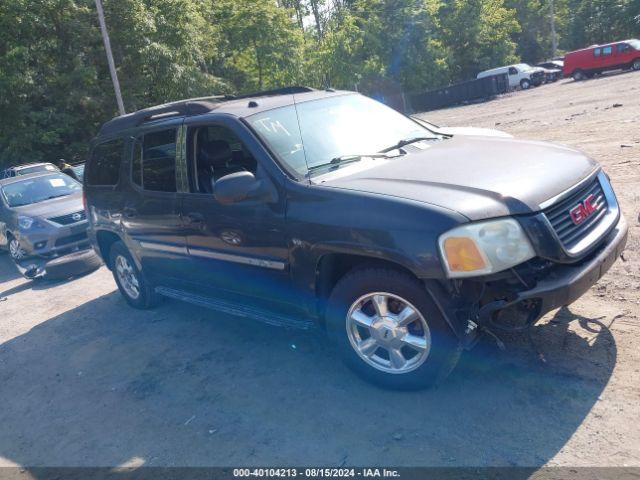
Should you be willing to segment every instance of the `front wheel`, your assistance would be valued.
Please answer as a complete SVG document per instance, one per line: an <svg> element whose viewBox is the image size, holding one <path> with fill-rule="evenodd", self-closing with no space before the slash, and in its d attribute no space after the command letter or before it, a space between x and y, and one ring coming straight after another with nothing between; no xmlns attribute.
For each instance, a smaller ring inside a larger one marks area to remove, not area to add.
<svg viewBox="0 0 640 480"><path fill-rule="evenodd" d="M523 79L522 81L521 79L520 85L522 90L528 90L531 86L531 82L527 79Z"/></svg>
<svg viewBox="0 0 640 480"><path fill-rule="evenodd" d="M147 309L153 307L157 302L157 295L137 267L131 255L123 242L118 241L111 247L110 254L110 267L119 290L129 304L134 307L140 309Z"/></svg>
<svg viewBox="0 0 640 480"><path fill-rule="evenodd" d="M9 239L9 253L11 258L16 262L23 260L26 256L26 252L20 244L19 240L11 236Z"/></svg>
<svg viewBox="0 0 640 480"><path fill-rule="evenodd" d="M343 277L333 289L327 306L326 321L328 334L348 366L366 379L385 387L400 389L416 389L428 387L443 379L453 369L461 352L460 345L447 323L421 283L409 275L395 270L383 268L357 269Z"/></svg>
<svg viewBox="0 0 640 480"><path fill-rule="evenodd" d="M632 64L632 69L635 71L640 71L640 58L636 59L635 59Z"/></svg>

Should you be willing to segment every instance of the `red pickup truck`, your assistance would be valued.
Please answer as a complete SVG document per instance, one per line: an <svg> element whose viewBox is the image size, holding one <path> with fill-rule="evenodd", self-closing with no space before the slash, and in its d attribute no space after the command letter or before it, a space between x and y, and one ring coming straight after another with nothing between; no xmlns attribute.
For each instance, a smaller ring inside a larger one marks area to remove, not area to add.
<svg viewBox="0 0 640 480"><path fill-rule="evenodd" d="M603 45L598 45L575 51L569 53L565 56L564 65L564 76L573 78L574 80L579 81L591 78L596 74L611 70L622 69L632 69L636 71L640 71L640 40L636 39L621 41Z"/></svg>

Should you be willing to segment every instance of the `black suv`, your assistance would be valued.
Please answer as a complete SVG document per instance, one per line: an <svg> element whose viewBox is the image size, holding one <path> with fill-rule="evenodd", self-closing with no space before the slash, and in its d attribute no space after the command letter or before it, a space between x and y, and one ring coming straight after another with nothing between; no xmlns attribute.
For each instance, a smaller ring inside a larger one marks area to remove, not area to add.
<svg viewBox="0 0 640 480"><path fill-rule="evenodd" d="M420 388L444 377L453 367L462 349L471 347L482 332L526 328L549 311L575 301L608 270L626 246L627 226L607 177L597 163L571 148L507 138L439 134L365 96L350 92L320 91L299 87L240 98L216 97L188 100L155 107L113 119L101 128L86 168L85 190L91 240L111 270L123 297L134 307L150 308L160 295L179 299L242 317L250 317L278 325L324 328L350 366L368 378L394 388Z"/></svg>

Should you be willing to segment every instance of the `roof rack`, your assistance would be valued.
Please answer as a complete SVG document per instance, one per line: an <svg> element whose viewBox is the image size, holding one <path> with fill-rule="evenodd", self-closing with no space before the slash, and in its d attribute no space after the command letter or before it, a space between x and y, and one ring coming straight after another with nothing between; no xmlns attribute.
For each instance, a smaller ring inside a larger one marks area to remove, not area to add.
<svg viewBox="0 0 640 480"><path fill-rule="evenodd" d="M98 134L100 136L106 136L120 131L139 126L145 123L173 117L192 116L208 113L220 106L221 102L248 98L306 93L316 90L310 87L296 86L287 87L234 96L230 95L220 95L187 99L151 107L113 118L102 126Z"/></svg>
<svg viewBox="0 0 640 480"><path fill-rule="evenodd" d="M211 96L207 97L203 97L187 99L151 107L120 116L114 118L103 125L99 132L99 136L106 135L123 130L136 127L146 122L181 116L189 116L207 113L216 108L221 102L233 98L228 96Z"/></svg>
<svg viewBox="0 0 640 480"><path fill-rule="evenodd" d="M245 94L231 97L233 99L243 99L248 98L269 96L284 95L288 95L300 93L306 93L315 91L315 89L310 87L302 86L290 86L281 88L268 90L252 93Z"/></svg>

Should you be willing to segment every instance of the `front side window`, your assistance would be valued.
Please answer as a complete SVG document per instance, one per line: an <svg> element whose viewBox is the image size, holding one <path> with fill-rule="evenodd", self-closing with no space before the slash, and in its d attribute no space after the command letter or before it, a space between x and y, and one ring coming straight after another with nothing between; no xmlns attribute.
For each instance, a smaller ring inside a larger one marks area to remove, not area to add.
<svg viewBox="0 0 640 480"><path fill-rule="evenodd" d="M140 182L145 190L165 192L177 192L176 173L176 143L177 129L173 129L164 130L145 134L142 141L142 169ZM133 181L138 180L134 174ZM134 156L134 169L135 167L135 154Z"/></svg>
<svg viewBox="0 0 640 480"><path fill-rule="evenodd" d="M617 47L617 52L620 53L624 53L630 50L631 49L630 45L626 44L618 44Z"/></svg>
<svg viewBox="0 0 640 480"><path fill-rule="evenodd" d="M198 193L212 193L215 182L226 175L244 171L257 174L257 163L253 156L233 131L226 127L214 125L190 128L188 139L192 154L192 170L194 174L194 185L193 190Z"/></svg>
<svg viewBox="0 0 640 480"><path fill-rule="evenodd" d="M65 174L58 173L56 174L46 175L15 182L2 186L2 196L9 207L18 207L42 202L56 198L70 195L81 191L82 187L80 183Z"/></svg>
<svg viewBox="0 0 640 480"><path fill-rule="evenodd" d="M336 158L344 156L373 154L392 147L401 141L422 137L437 139L437 135L396 111L376 101L361 95L353 94L337 96L290 105L252 115L247 120L257 133L282 162L299 174L306 176L308 169L326 164Z"/></svg>
<svg viewBox="0 0 640 480"><path fill-rule="evenodd" d="M510 67L509 70L509 75L516 75L518 74L518 70L514 67Z"/></svg>
<svg viewBox="0 0 640 480"><path fill-rule="evenodd" d="M124 145L123 140L120 139L103 143L94 147L91 158L90 167L87 173L86 181L88 185L101 186L114 186L118 183L119 179L120 166L122 161Z"/></svg>

